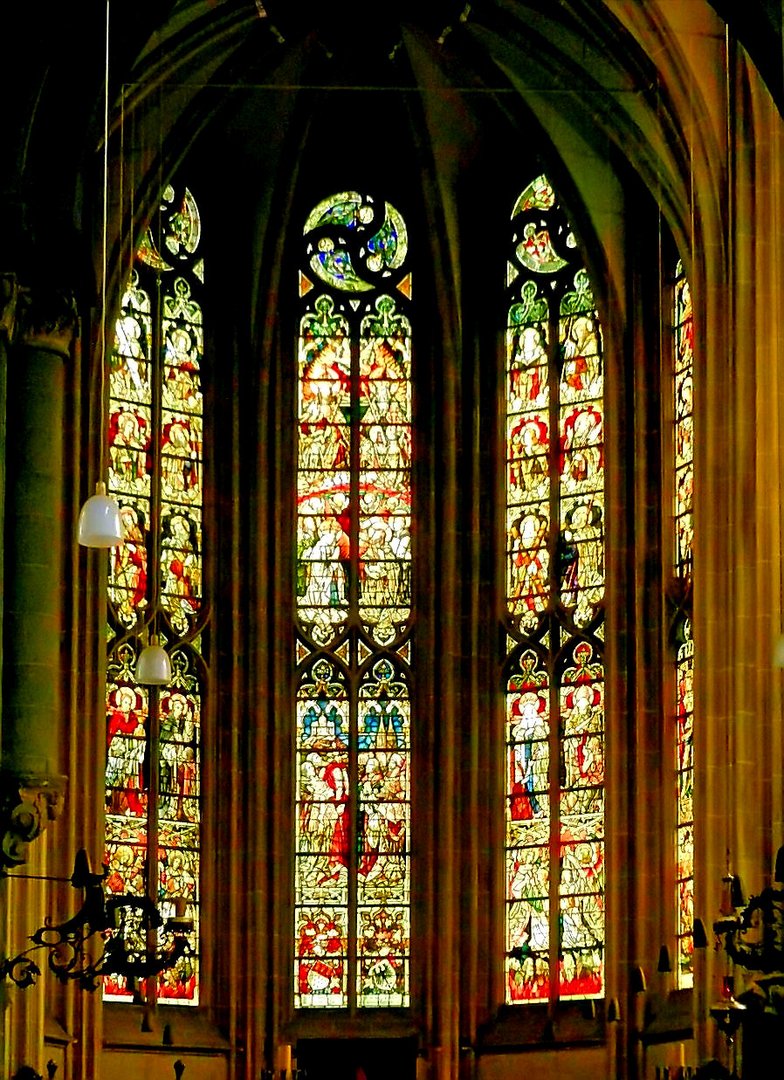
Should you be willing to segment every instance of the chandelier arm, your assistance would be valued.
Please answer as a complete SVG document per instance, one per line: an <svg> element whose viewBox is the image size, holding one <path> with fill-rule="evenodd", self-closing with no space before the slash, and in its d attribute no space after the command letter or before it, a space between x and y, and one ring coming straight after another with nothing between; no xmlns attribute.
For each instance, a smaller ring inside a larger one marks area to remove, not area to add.
<svg viewBox="0 0 784 1080"><path fill-rule="evenodd" d="M0 981L10 979L20 990L35 985L42 971L31 955L46 949L48 968L61 983L75 982L88 992L96 991L103 976L117 975L132 981L155 976L172 967L189 951L187 935L192 927L191 920L181 917L166 920L150 898L125 894L106 897L102 885L105 875L90 875L90 884L74 884L75 888L84 888L84 900L79 910L72 918L55 925L50 917L29 937L33 944L21 953L0 962ZM162 952L150 952L146 945L139 947L132 935L141 933L143 940L149 931L161 928L173 937L173 943ZM93 941L101 946L100 955L94 959L87 945Z"/></svg>

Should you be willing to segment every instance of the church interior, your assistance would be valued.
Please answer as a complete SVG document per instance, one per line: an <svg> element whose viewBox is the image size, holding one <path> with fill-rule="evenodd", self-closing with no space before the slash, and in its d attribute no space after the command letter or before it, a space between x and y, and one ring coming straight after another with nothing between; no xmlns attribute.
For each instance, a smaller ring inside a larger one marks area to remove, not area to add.
<svg viewBox="0 0 784 1080"><path fill-rule="evenodd" d="M0 815L0 1071L14 1080L182 1080L758 1080L779 1074L784 1044L783 532L784 400L776 372L784 360L784 43L784 7L775 0L319 0L52 0L6 12L0 207Z"/></svg>

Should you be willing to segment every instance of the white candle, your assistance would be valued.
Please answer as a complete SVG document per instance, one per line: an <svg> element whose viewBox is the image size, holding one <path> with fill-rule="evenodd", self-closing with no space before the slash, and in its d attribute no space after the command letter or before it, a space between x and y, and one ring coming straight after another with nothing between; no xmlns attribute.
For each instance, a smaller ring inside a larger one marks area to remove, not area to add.
<svg viewBox="0 0 784 1080"><path fill-rule="evenodd" d="M290 1044L282 1044L278 1046L276 1066L277 1071L282 1073L287 1076L291 1072L292 1048Z"/></svg>

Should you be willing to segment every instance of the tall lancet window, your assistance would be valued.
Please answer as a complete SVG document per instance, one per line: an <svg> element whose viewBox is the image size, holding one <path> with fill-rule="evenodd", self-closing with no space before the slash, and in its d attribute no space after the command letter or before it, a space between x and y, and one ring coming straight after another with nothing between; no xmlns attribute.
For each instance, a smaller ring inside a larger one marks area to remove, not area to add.
<svg viewBox="0 0 784 1080"><path fill-rule="evenodd" d="M689 284L679 259L675 273L673 321L674 325L672 382L674 398L674 545L675 549L673 598L677 609L672 623L675 654L675 742L677 787L676 810L677 924L678 955L677 976L679 986L685 988L693 986L693 858L694 848L693 825L693 665L694 647L691 624L693 549L693 498L694 476L693 440L693 318Z"/></svg>
<svg viewBox="0 0 784 1080"><path fill-rule="evenodd" d="M509 1004L601 996L604 988L604 692L602 649L604 634L604 492L602 336L590 282L571 229L546 176L538 176L523 192L513 208L507 269L508 306L506 404L506 662L505 671L507 772L506 833L506 999Z"/></svg>
<svg viewBox="0 0 784 1080"><path fill-rule="evenodd" d="M108 595L106 830L107 887L111 892L150 897L165 919L175 915L193 920L188 953L172 968L139 988L113 978L103 979L106 1000L132 1000L135 992L161 1004L199 1004L200 720L205 681L203 634L207 614L202 592L202 394L203 338L202 315L203 267L199 254L200 222L197 206L188 189L165 189L156 221L139 249L122 302L111 359L109 383L109 489L120 504L126 544L111 552ZM135 675L138 656L153 633L171 656L172 683L158 687L138 685ZM139 947L150 944L141 926Z"/></svg>
<svg viewBox="0 0 784 1080"><path fill-rule="evenodd" d="M294 949L294 1000L300 1008L407 1006L409 999L410 890L411 604L411 327L407 313L411 297L407 231L402 216L389 202L348 190L323 199L306 218L299 280L300 314L297 359L298 481L296 539L296 863Z"/></svg>

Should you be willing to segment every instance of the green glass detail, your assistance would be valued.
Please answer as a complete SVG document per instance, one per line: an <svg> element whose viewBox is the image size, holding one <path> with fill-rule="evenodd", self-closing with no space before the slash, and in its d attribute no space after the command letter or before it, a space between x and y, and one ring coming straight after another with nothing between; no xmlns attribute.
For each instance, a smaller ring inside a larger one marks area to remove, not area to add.
<svg viewBox="0 0 784 1080"><path fill-rule="evenodd" d="M575 288L573 292L567 292L561 300L560 311L561 315L570 315L588 312L592 312L596 306L588 274L585 269L580 269L575 276L574 281Z"/></svg>
<svg viewBox="0 0 784 1080"><path fill-rule="evenodd" d="M520 213L527 210L535 209L550 210L555 204L555 196L552 188L546 177L542 174L533 180L520 195L514 206L511 216L512 220Z"/></svg>

